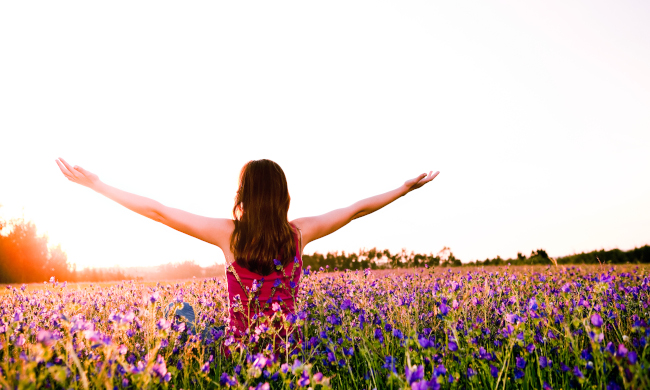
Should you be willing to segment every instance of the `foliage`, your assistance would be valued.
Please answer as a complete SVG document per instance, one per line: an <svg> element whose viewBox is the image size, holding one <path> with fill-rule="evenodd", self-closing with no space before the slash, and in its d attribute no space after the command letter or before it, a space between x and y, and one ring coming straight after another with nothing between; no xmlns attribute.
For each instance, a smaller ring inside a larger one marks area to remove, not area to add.
<svg viewBox="0 0 650 390"><path fill-rule="evenodd" d="M243 341L234 340L229 329L215 328L227 321L228 293L223 278L148 287L132 281L109 286L79 289L56 282L37 290L10 288L0 299L0 386L8 388L229 388L241 389L354 388L358 389L579 388L649 388L648 357L650 282L647 268L561 267L529 267L382 271L314 272L306 267L298 295L296 315L285 316L277 311L269 320L289 333L278 340L278 326L256 327ZM167 305L187 300L196 308L196 328L165 316Z"/></svg>
<svg viewBox="0 0 650 390"><path fill-rule="evenodd" d="M362 249L357 253L346 254L345 252L329 252L325 255L321 254L317 252L312 255L303 254L303 259L304 265L319 268L337 270L342 269L356 270L371 269L404 268L421 267L425 265L429 267L440 266L457 266L461 265L460 260L455 257L448 247L444 247L437 255L429 254L419 254L412 251L409 253L404 249L397 253L391 253L388 249L380 250L373 248L369 250Z"/></svg>
<svg viewBox="0 0 650 390"><path fill-rule="evenodd" d="M6 235L0 235L0 283L19 282L17 283L43 281L53 275L62 279L71 279L71 270L67 261L67 256L59 246L48 250L48 236L37 236L35 225L22 219L16 219L9 223L0 220L0 230L10 230Z"/></svg>
<svg viewBox="0 0 650 390"><path fill-rule="evenodd" d="M367 268L373 269L390 269L420 267L425 265L429 267L438 266L448 267L467 266L537 265L597 264L621 264L630 263L635 264L650 263L650 246L645 246L627 251L616 249L607 251L601 250L555 258L551 258L543 248L532 251L530 255L525 257L520 251L515 259L503 259L499 256L493 259L478 260L473 262L462 263L460 259L457 259L448 247L444 247L438 254L420 254L412 251L408 254L405 249L398 253L393 254L388 250L378 250L374 248L370 250L360 250L358 254L354 253L348 254L344 252L329 252L325 255L316 252L312 255L303 255L305 265L331 270L359 270Z"/></svg>
<svg viewBox="0 0 650 390"><path fill-rule="evenodd" d="M66 255L59 245L48 249L48 236L38 236L36 227L33 222L19 218L8 221L0 220L0 235L0 283L26 283L41 282L55 276L57 280L78 281L92 281L123 280L129 277L120 270L86 269L78 271L74 265L69 263Z"/></svg>
<svg viewBox="0 0 650 390"><path fill-rule="evenodd" d="M498 256L494 259L488 259L481 261L472 262L463 265L480 265L484 266L505 265L547 265L556 264L560 265L577 264L622 264L629 263L633 264L650 263L650 246L646 245L645 246L627 251L622 251L618 249L608 250L610 251L600 250L594 251L587 253L574 254L554 259L549 257L545 250L541 249L531 252L529 258L519 252L516 259L502 259Z"/></svg>

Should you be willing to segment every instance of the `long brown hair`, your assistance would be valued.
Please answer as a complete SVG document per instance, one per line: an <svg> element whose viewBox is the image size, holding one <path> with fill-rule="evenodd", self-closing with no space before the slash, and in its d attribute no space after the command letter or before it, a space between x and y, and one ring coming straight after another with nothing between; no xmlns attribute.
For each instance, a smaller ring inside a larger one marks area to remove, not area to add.
<svg viewBox="0 0 650 390"><path fill-rule="evenodd" d="M246 269L264 276L272 273L275 268L274 259L280 261L284 267L295 257L295 244L293 231L288 221L288 211L290 203L290 198L285 174L279 165L269 160L263 159L250 161L244 165L240 173L238 189L233 210L234 229L230 241L230 248L237 263Z"/></svg>

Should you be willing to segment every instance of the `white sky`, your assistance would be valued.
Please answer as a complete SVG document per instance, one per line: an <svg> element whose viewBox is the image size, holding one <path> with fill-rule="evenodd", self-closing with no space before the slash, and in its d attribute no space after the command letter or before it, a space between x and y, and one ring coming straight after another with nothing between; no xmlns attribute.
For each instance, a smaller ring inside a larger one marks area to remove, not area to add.
<svg viewBox="0 0 650 390"><path fill-rule="evenodd" d="M177 2L159 1L65 2L0 2L0 204L3 217L26 215L79 266L148 265L193 259L204 266L223 261L221 250L130 212L89 190L66 181L53 160L59 156L98 174L106 183L206 216L230 217L239 169L250 159L269 158L281 164L287 176L292 198L290 218L319 214L396 187L422 172L442 171L432 183L376 213L351 223L340 231L307 246L306 253L377 247L436 253L445 245L464 261L496 256L509 257L543 247L552 257L603 248L630 249L650 242L650 3L646 1L463 2L343 1L317 2Z"/></svg>

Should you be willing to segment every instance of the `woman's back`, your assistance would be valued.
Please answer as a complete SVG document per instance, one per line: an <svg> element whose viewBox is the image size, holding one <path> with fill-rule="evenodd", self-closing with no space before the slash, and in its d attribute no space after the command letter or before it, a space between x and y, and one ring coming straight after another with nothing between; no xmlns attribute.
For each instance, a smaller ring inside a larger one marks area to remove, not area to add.
<svg viewBox="0 0 650 390"><path fill-rule="evenodd" d="M253 332L257 326L263 324L270 327L268 321L276 312L280 315L295 314L295 298L298 291L300 278L302 272L301 243L299 230L292 225L294 231L295 251L296 255L293 260L282 266L282 262L275 260L275 271L268 275L264 276L244 268L235 261L227 258L226 276L227 280L229 297L229 324L237 337L243 336L248 328Z"/></svg>

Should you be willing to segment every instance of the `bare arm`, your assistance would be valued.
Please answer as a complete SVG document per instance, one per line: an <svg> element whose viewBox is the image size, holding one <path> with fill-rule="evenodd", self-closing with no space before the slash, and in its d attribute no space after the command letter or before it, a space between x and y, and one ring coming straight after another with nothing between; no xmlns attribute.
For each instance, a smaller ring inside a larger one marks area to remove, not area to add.
<svg viewBox="0 0 650 390"><path fill-rule="evenodd" d="M228 219L204 217L166 206L154 200L124 191L106 184L99 180L98 176L78 166L72 167L63 158L56 161L63 174L71 181L90 188L125 207L139 214L168 226L174 229L217 246L228 245L229 229L232 221Z"/></svg>
<svg viewBox="0 0 650 390"><path fill-rule="evenodd" d="M303 237L303 248L310 242L328 235L338 230L353 220L369 214L380 209L412 191L421 187L435 178L440 172L430 172L429 175L422 174L415 178L407 181L402 185L391 191L361 200L347 207L334 210L330 212L317 216L302 218L297 219L293 221L302 231Z"/></svg>

